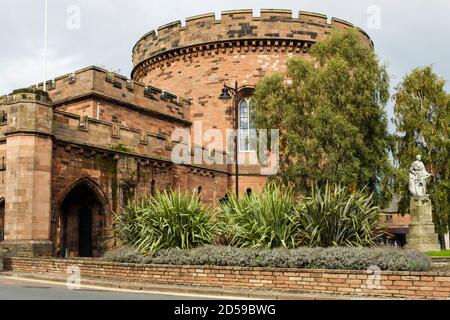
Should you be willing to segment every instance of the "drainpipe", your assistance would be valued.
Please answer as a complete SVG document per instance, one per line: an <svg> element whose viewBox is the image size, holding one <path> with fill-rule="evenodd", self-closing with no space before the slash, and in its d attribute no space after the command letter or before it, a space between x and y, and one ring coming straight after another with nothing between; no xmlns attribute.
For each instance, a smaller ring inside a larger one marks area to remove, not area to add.
<svg viewBox="0 0 450 320"><path fill-rule="evenodd" d="M100 102L97 102L97 106L96 119L99 120L100 116Z"/></svg>

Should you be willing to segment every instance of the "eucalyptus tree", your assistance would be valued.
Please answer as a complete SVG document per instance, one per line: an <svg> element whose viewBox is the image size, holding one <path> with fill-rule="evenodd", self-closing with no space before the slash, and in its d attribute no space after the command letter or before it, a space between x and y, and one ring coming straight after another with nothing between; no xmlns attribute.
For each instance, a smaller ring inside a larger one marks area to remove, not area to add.
<svg viewBox="0 0 450 320"><path fill-rule="evenodd" d="M385 107L389 99L389 79L385 66L381 65L372 47L365 45L356 30L334 31L330 36L315 44L311 49L311 58L296 57L287 62L287 70L285 74L277 73L263 79L257 86L255 94L256 107L252 113L257 128L280 129L280 173L275 179L287 183L295 183L298 191L308 192L315 181L320 186L327 182L346 186L353 191L366 187L367 191L375 193L376 202L389 198L390 194L388 188L393 169L389 160L390 138Z"/></svg>
<svg viewBox="0 0 450 320"><path fill-rule="evenodd" d="M434 72L431 66L416 68L409 73L398 86L395 96L395 121L398 133L395 138L396 143L394 155L399 167L396 182L396 188L402 197L400 204L400 211L408 212L410 194L407 190L408 173L411 162L417 155L421 155L426 166L432 177L428 190L433 204L433 213L436 230L440 236L441 246L445 247L444 234L448 232L449 226L450 204L450 98L445 89L445 81Z"/></svg>

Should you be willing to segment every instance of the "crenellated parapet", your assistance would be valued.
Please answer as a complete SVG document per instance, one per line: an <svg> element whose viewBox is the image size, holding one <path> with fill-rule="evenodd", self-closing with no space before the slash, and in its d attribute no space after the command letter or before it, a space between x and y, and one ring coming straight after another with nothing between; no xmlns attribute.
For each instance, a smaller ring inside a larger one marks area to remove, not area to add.
<svg viewBox="0 0 450 320"><path fill-rule="evenodd" d="M4 135L31 134L52 135L53 105L48 93L37 89L27 88L15 90L2 101L3 105L1 108L0 106L2 122L5 126Z"/></svg>
<svg viewBox="0 0 450 320"><path fill-rule="evenodd" d="M61 76L47 82L47 89L48 95L51 99L56 109L71 101L84 98L91 95L95 95L119 105L123 105L140 111L154 114L156 116L166 117L185 122L189 121L189 115L188 108L190 104L189 100L178 96L162 88L151 87L137 81L132 80L115 72L112 72L96 66L92 66ZM43 84L41 83L33 87L34 90L42 90ZM2 99L11 99L11 94ZM2 98L0 98L1 105Z"/></svg>
<svg viewBox="0 0 450 320"><path fill-rule="evenodd" d="M159 134L148 132L139 128L128 127L114 123L77 115L60 111L54 111L54 140L59 143L76 146L84 150L97 150L97 152L116 153L121 153L135 158L161 161L172 164L172 150L179 144L189 148L190 165L194 163L194 152L200 152L203 154L208 154L212 151L205 147L192 144L190 147L186 142L172 139L170 135L161 133ZM203 164L198 167L207 170L222 172L226 172L226 164ZM223 150L216 150L224 159L226 154ZM115 146L123 146L121 149L115 148Z"/></svg>
<svg viewBox="0 0 450 320"><path fill-rule="evenodd" d="M34 88L23 88L25 89L20 89L14 90L11 94L1 97L4 99L0 99L0 104L9 104L19 102L29 102L31 101L46 104L53 104L47 92Z"/></svg>
<svg viewBox="0 0 450 320"><path fill-rule="evenodd" d="M373 46L371 39L364 31L341 19L332 18L329 22L327 16L321 14L301 11L294 17L291 10L262 9L259 17L255 16L252 10L238 10L222 12L221 19L217 20L214 13L206 14L187 18L184 27L179 20L160 27L156 31L152 31L143 36L136 44L133 49L133 61L134 69L132 73L132 79L139 80L145 75L146 70L160 63L168 62L172 60L183 59L192 55L209 55L229 51L243 52L267 50L297 52L306 51L316 42L328 35L332 29L357 28L361 33L363 39L368 45Z"/></svg>

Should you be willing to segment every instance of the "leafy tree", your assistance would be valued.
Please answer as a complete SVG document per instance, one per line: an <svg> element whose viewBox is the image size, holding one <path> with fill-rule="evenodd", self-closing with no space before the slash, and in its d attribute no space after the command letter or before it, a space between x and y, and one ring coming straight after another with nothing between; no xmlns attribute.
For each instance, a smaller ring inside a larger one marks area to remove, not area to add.
<svg viewBox="0 0 450 320"><path fill-rule="evenodd" d="M252 113L257 128L280 129L280 174L275 178L285 183L294 182L298 191L307 192L315 180L318 185L341 183L353 191L367 187L368 191L375 192L376 202L389 197L388 183L384 183L391 175L392 167L389 162L388 155L390 137L387 130L387 120L384 108L389 99L389 79L385 67L380 65L373 49L363 44L357 30L334 31L330 36L314 45L310 51L312 59L300 57L287 61L287 74L276 73L263 79L257 86L254 98L257 106Z"/></svg>
<svg viewBox="0 0 450 320"><path fill-rule="evenodd" d="M445 81L436 75L430 65L426 67L414 69L411 73L407 75L399 85L395 97L395 120L398 132L396 139L395 157L400 168L396 180L396 188L402 196L400 209L403 213L408 211L410 195L408 191L408 174L410 165L418 154L422 155L425 164L428 170L433 175L428 191L432 200L434 208L433 214L437 232L440 236L441 244L445 249L445 242L442 236L448 231L449 225L450 203L450 98L444 89Z"/></svg>

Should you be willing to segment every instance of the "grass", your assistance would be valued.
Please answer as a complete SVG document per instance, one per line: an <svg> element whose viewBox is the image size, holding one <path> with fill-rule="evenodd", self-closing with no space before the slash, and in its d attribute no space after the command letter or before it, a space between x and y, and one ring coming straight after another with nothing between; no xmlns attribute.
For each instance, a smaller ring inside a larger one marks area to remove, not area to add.
<svg viewBox="0 0 450 320"><path fill-rule="evenodd" d="M445 250L441 251L437 251L429 252L425 253L429 256L434 257L450 257L450 250Z"/></svg>

